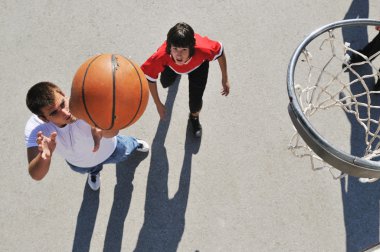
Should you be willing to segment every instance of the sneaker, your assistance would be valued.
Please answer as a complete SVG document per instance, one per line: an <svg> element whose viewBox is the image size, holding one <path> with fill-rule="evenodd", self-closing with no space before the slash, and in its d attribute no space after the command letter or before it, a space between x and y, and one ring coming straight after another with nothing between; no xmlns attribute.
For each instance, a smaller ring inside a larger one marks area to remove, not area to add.
<svg viewBox="0 0 380 252"><path fill-rule="evenodd" d="M192 131L195 137L199 138L200 136L201 138L202 132L202 127L199 120L199 116L192 116L190 113L189 118L189 119L191 123L192 127Z"/></svg>
<svg viewBox="0 0 380 252"><path fill-rule="evenodd" d="M378 180L380 179L378 178L359 178L359 182L364 183L372 183L377 181Z"/></svg>
<svg viewBox="0 0 380 252"><path fill-rule="evenodd" d="M342 69L345 70L347 70L348 66L351 65L352 61L351 63L351 58L349 54L346 53L344 56L344 60L342 65Z"/></svg>
<svg viewBox="0 0 380 252"><path fill-rule="evenodd" d="M353 63L358 63L364 61L365 61L365 59L359 55L357 54L353 54L350 59L350 63L352 64Z"/></svg>
<svg viewBox="0 0 380 252"><path fill-rule="evenodd" d="M142 140L138 139L137 138L138 146L136 149L137 151L142 152L149 152L150 148L148 143Z"/></svg>
<svg viewBox="0 0 380 252"><path fill-rule="evenodd" d="M342 69L347 70L348 66L350 66L352 64L358 63L363 61L366 60L359 55L357 54L353 54L351 57L350 55L346 53L344 56L344 61L342 65Z"/></svg>
<svg viewBox="0 0 380 252"><path fill-rule="evenodd" d="M95 191L99 190L100 186L100 173L96 174L88 174L88 183L90 187L93 191Z"/></svg>

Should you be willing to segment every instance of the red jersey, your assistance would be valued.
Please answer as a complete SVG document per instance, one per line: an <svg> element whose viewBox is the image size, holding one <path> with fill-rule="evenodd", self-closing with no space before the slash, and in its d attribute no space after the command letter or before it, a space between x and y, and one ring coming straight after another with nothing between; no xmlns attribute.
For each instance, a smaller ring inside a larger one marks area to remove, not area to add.
<svg viewBox="0 0 380 252"><path fill-rule="evenodd" d="M205 61L212 61L216 59L223 54L223 47L220 42L211 40L207 37L203 37L198 34L194 35L196 41L194 53L187 63L182 65L177 65L170 55L166 53L166 40L151 57L147 59L145 63L141 67L147 79L152 82L156 82L158 78L159 73L163 71L166 66L169 66L172 70L178 74L186 74L191 72L197 68Z"/></svg>

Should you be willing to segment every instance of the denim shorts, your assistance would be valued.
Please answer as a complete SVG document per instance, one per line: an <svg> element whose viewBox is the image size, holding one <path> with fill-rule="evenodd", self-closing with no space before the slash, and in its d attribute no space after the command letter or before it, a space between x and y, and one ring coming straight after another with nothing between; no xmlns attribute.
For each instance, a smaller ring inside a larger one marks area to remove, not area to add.
<svg viewBox="0 0 380 252"><path fill-rule="evenodd" d="M130 155L131 155L133 151L135 151L139 144L138 145L137 139L133 137L127 136L118 135L117 138L117 144L115 149L113 153L103 162L93 167L86 168L80 167L73 165L66 161L72 170L83 174L87 173L96 174L100 172L103 168L103 164L109 164L114 163L114 164L127 160Z"/></svg>

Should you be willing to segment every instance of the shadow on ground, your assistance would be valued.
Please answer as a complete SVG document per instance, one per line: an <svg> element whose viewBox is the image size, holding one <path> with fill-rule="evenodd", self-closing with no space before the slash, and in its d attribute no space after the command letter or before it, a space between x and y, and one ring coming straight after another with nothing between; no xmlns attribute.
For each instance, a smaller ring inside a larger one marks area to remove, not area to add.
<svg viewBox="0 0 380 252"><path fill-rule="evenodd" d="M358 181L359 178L351 177L341 179L341 186L345 226L346 230L346 247L348 252L361 251L379 241L379 210L380 188L380 182L376 182L372 184L363 184ZM351 124L351 154L356 156L362 156L365 150L365 134L364 130L357 122L353 115L347 114L348 119ZM359 49L365 46L368 42L368 38L367 29L362 26L358 27L342 29L343 37L344 41L351 42L351 47L355 49ZM361 18L368 18L369 6L368 0L353 0L351 5L344 19ZM368 73L372 73L371 69L367 67L361 67L358 71L362 75ZM354 86L350 88L354 94L360 92L364 88L360 85ZM379 97L371 97L371 101L380 104L380 96L375 94ZM369 89L373 87L375 80L367 82ZM378 119L380 115L375 112L371 112L373 118ZM350 81L356 77L350 75ZM364 110L359 113L366 113Z"/></svg>
<svg viewBox="0 0 380 252"><path fill-rule="evenodd" d="M184 148L185 148L179 183L178 190L172 199L169 198L168 191L168 176L170 164L169 164L165 146L165 140L168 132L173 104L178 90L178 78L176 83L169 87L167 99L165 105L167 109L167 117L165 121L160 121L152 144L150 168L148 177L146 197L144 223L140 231L135 251L163 251L172 252L177 251L178 245L181 240L185 226L185 216L187 205L189 192L192 162L192 155L196 154L200 147L201 139L196 139L190 134L189 123ZM172 169L177 169L177 167L172 167Z"/></svg>
<svg viewBox="0 0 380 252"><path fill-rule="evenodd" d="M190 184L192 161L192 156L198 152L201 143L201 139L194 138L190 131L188 122L184 151L184 156L181 171L178 190L172 199L169 199L168 190L168 182L169 164L165 146L165 141L168 131L170 123L172 109L178 90L178 85L180 78L178 78L174 84L168 88L168 95L165 105L167 109L166 120L160 120L150 151L151 158L147 184L144 223L138 237L135 251L177 251L178 246L183 234L185 226L185 215L187 206ZM145 159L148 154L134 152L127 161L117 164L116 170L117 182L114 192L114 200L107 228L104 245L104 251L121 251L124 227L124 223L129 210L133 189L133 180L135 171L141 161ZM90 251L90 244L93 233L99 206L99 192L93 192L86 183L83 197L83 201L78 215L73 247L73 251Z"/></svg>
<svg viewBox="0 0 380 252"><path fill-rule="evenodd" d="M133 181L135 170L139 165L148 155L148 153L134 152L126 161L118 163L116 166L116 172L117 182L114 191L114 199L111 211L106 233L104 245L104 251L121 251L122 241L123 236L124 224L130 205L133 189ZM99 191L95 192L90 189L87 183L86 183L81 207L77 218L77 222L73 246L73 251L90 251L90 246L99 206Z"/></svg>

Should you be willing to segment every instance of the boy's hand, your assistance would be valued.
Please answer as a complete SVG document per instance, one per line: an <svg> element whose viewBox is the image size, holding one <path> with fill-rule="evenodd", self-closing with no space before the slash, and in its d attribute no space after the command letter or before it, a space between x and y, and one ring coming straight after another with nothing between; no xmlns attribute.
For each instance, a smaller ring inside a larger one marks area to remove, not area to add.
<svg viewBox="0 0 380 252"><path fill-rule="evenodd" d="M37 139L38 149L41 153L41 155L42 159L47 160L45 159L51 158L53 152L54 152L56 145L56 139L57 133L55 132L51 133L50 137L43 135L42 131L39 131L37 134Z"/></svg>
<svg viewBox="0 0 380 252"><path fill-rule="evenodd" d="M230 89L230 85L228 79L226 80L222 79L222 88L223 86L221 93L224 96L228 96Z"/></svg>

